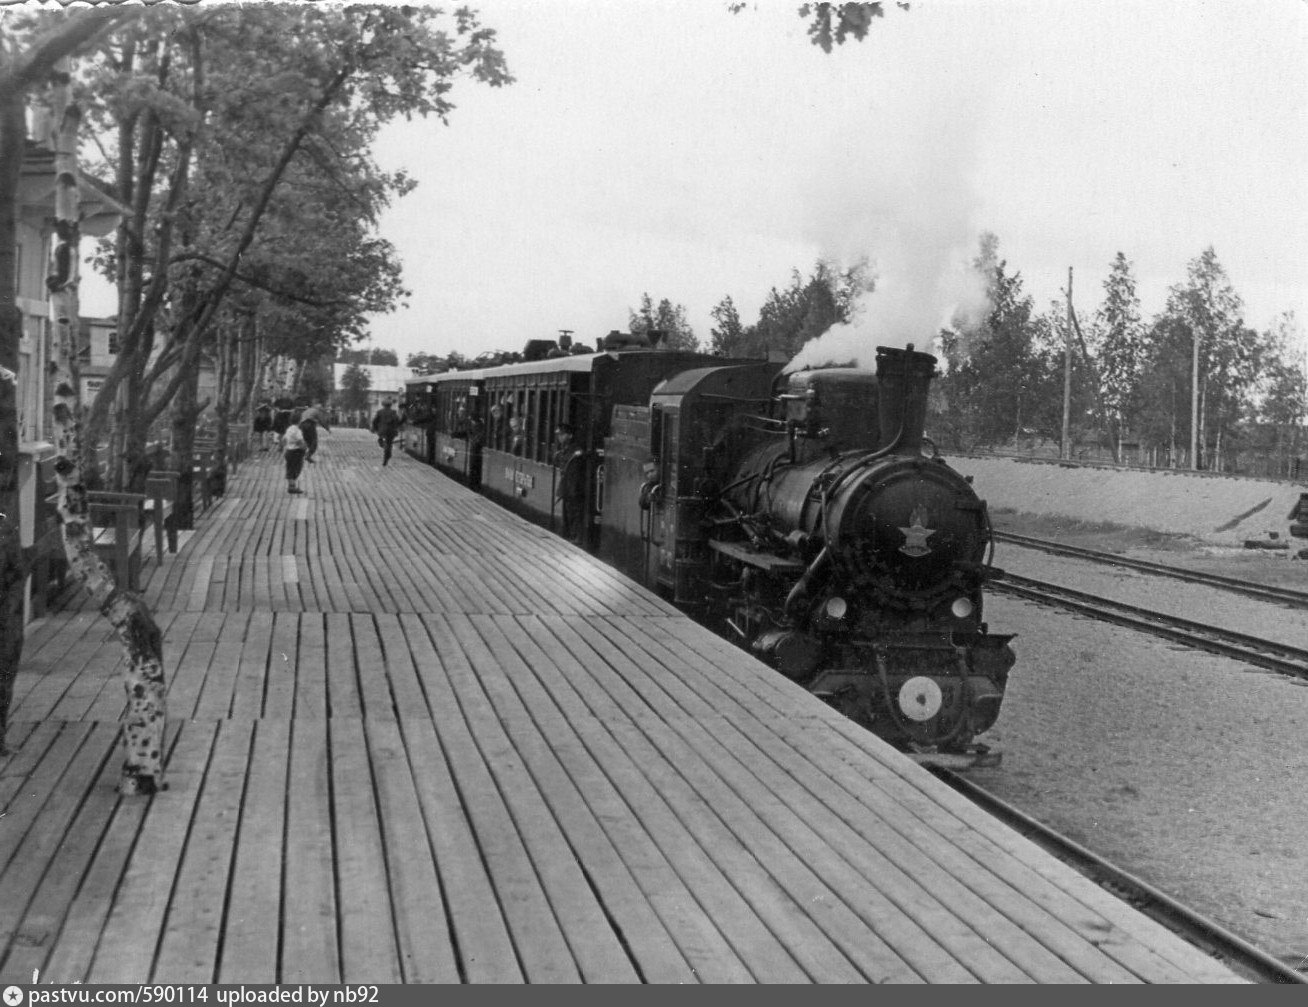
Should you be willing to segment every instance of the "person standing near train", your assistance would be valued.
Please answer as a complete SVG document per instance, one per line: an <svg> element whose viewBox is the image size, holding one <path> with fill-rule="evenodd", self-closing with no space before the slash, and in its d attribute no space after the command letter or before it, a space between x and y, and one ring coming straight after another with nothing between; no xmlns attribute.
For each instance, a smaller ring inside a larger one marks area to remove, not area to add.
<svg viewBox="0 0 1308 1007"><path fill-rule="evenodd" d="M395 412L391 400L386 400L382 408L374 416L371 426L372 432L378 436L378 442L383 450L383 466L387 465L392 456L393 444L399 432L401 424L401 417Z"/></svg>
<svg viewBox="0 0 1308 1007"><path fill-rule="evenodd" d="M574 431L569 423L561 423L556 429L555 436L558 447L552 460L556 469L555 496L561 501L562 523L562 534L571 542L581 545L584 528L585 494L585 459L583 450L573 441Z"/></svg>

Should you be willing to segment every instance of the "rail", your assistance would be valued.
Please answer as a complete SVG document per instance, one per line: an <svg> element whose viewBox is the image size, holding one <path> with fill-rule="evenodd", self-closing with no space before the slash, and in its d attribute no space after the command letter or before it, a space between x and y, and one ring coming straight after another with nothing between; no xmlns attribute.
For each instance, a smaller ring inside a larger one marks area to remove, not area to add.
<svg viewBox="0 0 1308 1007"><path fill-rule="evenodd" d="M1227 657L1298 678L1308 678L1308 651L1250 635L1172 616L1005 571L991 582L992 589L1039 603L1055 605L1103 621L1149 633L1167 640Z"/></svg>
<svg viewBox="0 0 1308 1007"><path fill-rule="evenodd" d="M1222 961L1233 970L1257 982L1275 984L1308 984L1308 976L1141 879L1115 865L991 793L981 786L948 769L931 766L931 772L954 789L1056 857L1143 912L1186 940Z"/></svg>
<svg viewBox="0 0 1308 1007"><path fill-rule="evenodd" d="M1275 601L1296 607L1308 607L1308 591L1264 585L1237 578L1176 567L1169 565L1007 532L993 532L995 540L1062 556L1083 559L1100 564L1135 570L1192 583L1202 584L1232 591L1241 595Z"/></svg>

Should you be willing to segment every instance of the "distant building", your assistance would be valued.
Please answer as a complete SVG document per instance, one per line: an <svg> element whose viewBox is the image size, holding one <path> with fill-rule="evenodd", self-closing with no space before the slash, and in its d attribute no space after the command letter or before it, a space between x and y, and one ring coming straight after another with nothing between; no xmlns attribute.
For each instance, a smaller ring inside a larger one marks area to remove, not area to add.
<svg viewBox="0 0 1308 1007"><path fill-rule="evenodd" d="M417 369L405 366L379 365L356 365L369 376L368 407L361 412L344 410L339 403L344 373L353 365L337 363L333 365L333 378L338 413L342 418L342 422L357 425L368 425L376 412L387 399L398 406L403 397L406 380L419 374Z"/></svg>

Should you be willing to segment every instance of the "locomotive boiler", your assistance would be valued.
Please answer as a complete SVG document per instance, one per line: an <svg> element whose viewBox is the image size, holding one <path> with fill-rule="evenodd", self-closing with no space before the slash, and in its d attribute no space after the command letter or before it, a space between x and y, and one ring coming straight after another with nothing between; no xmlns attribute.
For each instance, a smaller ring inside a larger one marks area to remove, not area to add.
<svg viewBox="0 0 1308 1007"><path fill-rule="evenodd" d="M601 553L756 653L772 666L888 740L912 751L963 752L996 720L1014 655L1007 635L990 634L981 614L991 538L985 505L965 479L928 448L923 429L935 358L927 353L879 348L875 372L836 367L776 377L776 364L734 364L683 371L655 388L647 415L637 408L615 418L605 457L606 482Z"/></svg>

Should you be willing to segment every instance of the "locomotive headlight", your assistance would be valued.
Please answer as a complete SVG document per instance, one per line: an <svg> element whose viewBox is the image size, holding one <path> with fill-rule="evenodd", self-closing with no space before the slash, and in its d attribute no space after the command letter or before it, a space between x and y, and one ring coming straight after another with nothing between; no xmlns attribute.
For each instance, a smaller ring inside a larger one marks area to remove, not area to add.
<svg viewBox="0 0 1308 1007"><path fill-rule="evenodd" d="M846 616L848 609L846 601L838 595L829 599L826 603L824 611L827 618L836 621L842 620Z"/></svg>
<svg viewBox="0 0 1308 1007"><path fill-rule="evenodd" d="M954 616L959 619L965 619L971 616L974 611L974 606L970 599L963 597L959 597L952 602L951 611Z"/></svg>

